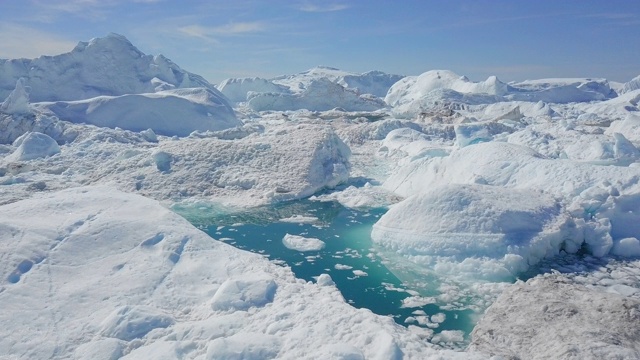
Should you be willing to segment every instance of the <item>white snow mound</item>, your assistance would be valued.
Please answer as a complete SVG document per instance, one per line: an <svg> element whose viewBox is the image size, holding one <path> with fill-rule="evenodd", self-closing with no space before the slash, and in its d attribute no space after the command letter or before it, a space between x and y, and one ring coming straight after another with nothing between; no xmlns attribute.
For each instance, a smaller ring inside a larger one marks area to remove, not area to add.
<svg viewBox="0 0 640 360"><path fill-rule="evenodd" d="M561 249L568 248L576 251L582 239L576 240L578 244L565 242L576 238L574 223L558 202L548 195L538 191L508 189L483 185L449 185L434 188L410 197L392 207L373 227L371 238L384 248L407 256L416 262L435 267L436 271L451 274L492 279L515 276L543 258L558 254Z"/></svg>
<svg viewBox="0 0 640 360"><path fill-rule="evenodd" d="M27 132L14 141L13 146L18 147L14 152L5 158L5 161L26 161L51 156L60 153L60 148L56 141L49 136L38 132Z"/></svg>

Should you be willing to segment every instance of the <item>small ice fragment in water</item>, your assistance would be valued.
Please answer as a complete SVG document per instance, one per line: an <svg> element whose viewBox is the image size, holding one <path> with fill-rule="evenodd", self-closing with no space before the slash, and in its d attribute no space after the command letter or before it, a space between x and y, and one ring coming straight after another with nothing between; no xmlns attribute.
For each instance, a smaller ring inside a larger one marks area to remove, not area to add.
<svg viewBox="0 0 640 360"><path fill-rule="evenodd" d="M324 248L325 244L324 242L316 238L308 238L295 235L287 234L283 237L282 241L285 247L289 249L298 251L302 252L309 251L318 251Z"/></svg>

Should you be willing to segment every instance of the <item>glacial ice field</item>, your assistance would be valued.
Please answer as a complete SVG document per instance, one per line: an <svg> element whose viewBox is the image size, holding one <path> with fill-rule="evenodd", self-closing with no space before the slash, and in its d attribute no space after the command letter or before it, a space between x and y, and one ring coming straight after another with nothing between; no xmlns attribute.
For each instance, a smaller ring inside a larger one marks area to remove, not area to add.
<svg viewBox="0 0 640 360"><path fill-rule="evenodd" d="M80 42L70 53L33 59L0 60L0 303L0 359L640 359L640 90L638 77L624 84L596 78L544 79L505 83L494 77L477 82L447 70L429 70L416 77L372 71L358 74L323 66L301 73L276 77L228 79L215 86L160 55L145 55L120 34Z"/></svg>

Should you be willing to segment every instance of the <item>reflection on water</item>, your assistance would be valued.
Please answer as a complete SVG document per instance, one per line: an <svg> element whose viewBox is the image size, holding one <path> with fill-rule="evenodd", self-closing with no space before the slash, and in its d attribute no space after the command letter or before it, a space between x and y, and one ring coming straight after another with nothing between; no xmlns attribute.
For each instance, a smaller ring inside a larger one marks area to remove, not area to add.
<svg viewBox="0 0 640 360"><path fill-rule="evenodd" d="M389 256L381 257L381 253L373 245L370 238L371 227L386 210L382 209L354 210L345 208L338 203L302 200L236 212L209 204L176 205L173 209L215 238L242 249L262 254L273 261L290 266L297 277L310 281L320 274L326 273L330 275L347 301L357 308L367 308L378 314L392 316L398 324L413 325L432 329L436 333L445 330L461 330L467 336L473 327L473 306L468 306L460 296L452 298L442 297L442 290L449 291L449 286L433 275L425 274L406 276L409 271L397 265L403 263L402 259L389 260ZM320 239L327 245L320 251L301 252L286 248L281 240L286 233ZM303 215L307 223L280 222L280 220ZM396 264L392 273L385 264ZM402 274L403 282L393 273ZM463 346L463 342L449 346Z"/></svg>

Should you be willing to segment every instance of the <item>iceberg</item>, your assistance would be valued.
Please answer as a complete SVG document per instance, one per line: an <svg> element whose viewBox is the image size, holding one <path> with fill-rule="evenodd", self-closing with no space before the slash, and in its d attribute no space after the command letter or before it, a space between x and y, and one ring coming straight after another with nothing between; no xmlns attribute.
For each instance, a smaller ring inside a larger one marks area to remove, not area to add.
<svg viewBox="0 0 640 360"><path fill-rule="evenodd" d="M581 241L577 235L578 231L571 217L554 198L540 191L514 190L484 185L447 185L437 186L412 196L391 207L374 225L371 236L373 241L385 250L405 256L410 260L426 267L433 267L435 271L458 277L497 280L513 278L543 258L557 255L561 250L576 252L579 248Z"/></svg>

